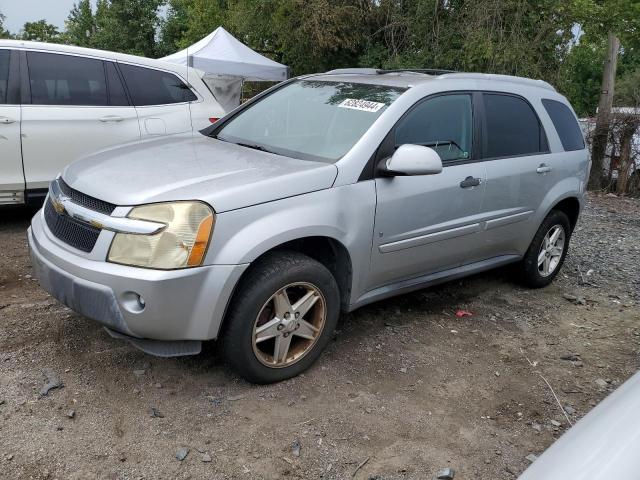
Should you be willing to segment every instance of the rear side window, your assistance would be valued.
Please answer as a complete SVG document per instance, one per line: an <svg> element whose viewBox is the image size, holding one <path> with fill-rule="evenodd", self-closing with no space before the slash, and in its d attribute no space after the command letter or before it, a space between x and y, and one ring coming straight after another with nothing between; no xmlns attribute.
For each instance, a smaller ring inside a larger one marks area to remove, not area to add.
<svg viewBox="0 0 640 480"><path fill-rule="evenodd" d="M483 157L490 158L508 157L535 154L546 150L546 139L540 125L539 119L530 105L520 97L500 94L483 94L485 117L485 126L486 134L484 140Z"/></svg>
<svg viewBox="0 0 640 480"><path fill-rule="evenodd" d="M197 98L187 85L175 75L170 73L147 68L123 64L120 64L120 68L123 74L133 102L137 106L159 105L188 102L196 100Z"/></svg>
<svg viewBox="0 0 640 480"><path fill-rule="evenodd" d="M107 77L109 92L109 104L112 106L128 106L129 102L123 85L114 63L110 62L106 62Z"/></svg>
<svg viewBox="0 0 640 480"><path fill-rule="evenodd" d="M572 151L584 149L585 147L583 135L574 115L571 111L568 106L560 102L548 99L543 99L542 102L544 107L549 115L560 138L562 144L565 151Z"/></svg>
<svg viewBox="0 0 640 480"><path fill-rule="evenodd" d="M452 94L430 98L415 106L397 125L395 142L397 147L404 144L413 144L431 147L438 153L443 161L449 161L470 158L473 125L471 96L467 94Z"/></svg>
<svg viewBox="0 0 640 480"><path fill-rule="evenodd" d="M65 55L34 52L27 52L31 91L32 103L38 105L72 105L103 106L108 105L107 89L104 66L101 60Z"/></svg>
<svg viewBox="0 0 640 480"><path fill-rule="evenodd" d="M10 57L10 50L0 50L0 104L6 104L8 96L8 81L9 77Z"/></svg>

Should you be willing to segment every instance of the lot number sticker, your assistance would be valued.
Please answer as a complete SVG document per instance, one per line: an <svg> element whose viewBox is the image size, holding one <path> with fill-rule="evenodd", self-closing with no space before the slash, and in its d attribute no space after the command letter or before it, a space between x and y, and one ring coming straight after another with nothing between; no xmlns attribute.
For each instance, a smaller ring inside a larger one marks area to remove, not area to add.
<svg viewBox="0 0 640 480"><path fill-rule="evenodd" d="M346 99L338 105L339 107L369 112L376 112L386 105L383 103L376 102L357 99Z"/></svg>

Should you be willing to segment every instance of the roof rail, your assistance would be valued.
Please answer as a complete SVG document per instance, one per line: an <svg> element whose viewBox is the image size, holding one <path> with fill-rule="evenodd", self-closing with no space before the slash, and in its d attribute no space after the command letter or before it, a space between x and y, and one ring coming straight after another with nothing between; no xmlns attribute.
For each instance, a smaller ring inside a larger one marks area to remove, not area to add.
<svg viewBox="0 0 640 480"><path fill-rule="evenodd" d="M335 69L327 72L324 74L338 75L342 74L373 75L378 75L394 73L416 73L432 75L439 75L453 73L457 73L453 70L435 69L416 69L412 68L394 69L357 68L343 68L341 69Z"/></svg>
<svg viewBox="0 0 640 480"><path fill-rule="evenodd" d="M458 73L454 70L440 69L426 69L406 68L401 69L378 70L378 74L397 73L407 72L414 73L419 73L431 75L440 75L454 73Z"/></svg>
<svg viewBox="0 0 640 480"><path fill-rule="evenodd" d="M372 68L342 68L340 69L336 69L323 73L326 74L337 75L344 74L373 75L379 74L379 70Z"/></svg>
<svg viewBox="0 0 640 480"><path fill-rule="evenodd" d="M555 87L545 81L538 79L498 74L494 74L458 72L454 72L451 74L444 74L443 79L458 79L481 80L506 82L543 88L549 90L556 91Z"/></svg>

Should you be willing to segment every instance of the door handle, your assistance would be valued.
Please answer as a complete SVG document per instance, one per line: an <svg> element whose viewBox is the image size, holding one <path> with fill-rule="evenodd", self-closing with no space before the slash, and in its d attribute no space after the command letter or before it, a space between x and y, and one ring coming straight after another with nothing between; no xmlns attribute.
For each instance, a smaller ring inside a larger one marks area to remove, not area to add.
<svg viewBox="0 0 640 480"><path fill-rule="evenodd" d="M468 188L478 186L481 184L481 179L470 176L469 176L464 179L464 180L460 182L460 187L463 188Z"/></svg>
<svg viewBox="0 0 640 480"><path fill-rule="evenodd" d="M99 121L104 123L117 122L115 123L120 122L124 120L124 118L120 116L112 115L109 115L99 118Z"/></svg>
<svg viewBox="0 0 640 480"><path fill-rule="evenodd" d="M15 123L16 120L13 119L5 116L0 116L0 124L10 124Z"/></svg>
<svg viewBox="0 0 640 480"><path fill-rule="evenodd" d="M539 174L543 174L551 171L551 167L547 166L546 164L542 163L536 170L537 173Z"/></svg>

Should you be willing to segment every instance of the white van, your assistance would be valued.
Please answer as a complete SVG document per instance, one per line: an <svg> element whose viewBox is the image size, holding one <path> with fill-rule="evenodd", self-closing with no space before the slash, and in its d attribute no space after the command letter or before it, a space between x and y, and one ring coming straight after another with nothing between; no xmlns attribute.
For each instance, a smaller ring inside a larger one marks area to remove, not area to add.
<svg viewBox="0 0 640 480"><path fill-rule="evenodd" d="M225 113L204 83L198 70L153 59L77 47L24 41L0 40L0 205L38 203L46 196L48 185L64 167L79 157L115 145L146 138L202 130Z"/></svg>

